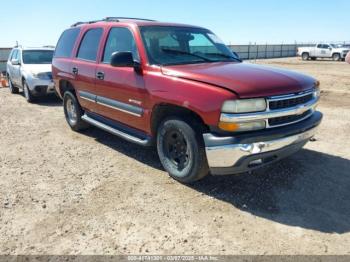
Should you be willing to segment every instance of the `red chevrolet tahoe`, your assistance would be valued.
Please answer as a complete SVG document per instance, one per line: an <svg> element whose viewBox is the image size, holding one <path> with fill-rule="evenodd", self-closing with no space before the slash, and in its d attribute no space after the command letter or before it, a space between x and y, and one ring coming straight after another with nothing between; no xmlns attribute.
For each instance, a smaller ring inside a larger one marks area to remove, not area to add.
<svg viewBox="0 0 350 262"><path fill-rule="evenodd" d="M249 171L288 156L298 151L314 136L316 128L322 120L322 114L316 110L320 95L319 82L312 78L298 73L275 68L244 63L212 32L204 28L180 24L162 23L150 20L142 19L110 17L99 21L80 22L63 32L56 47L52 68L57 93L63 98L64 112L69 126L76 132L93 125L131 142L144 146L156 145L160 161L167 172L174 178L183 183L189 183L200 179L209 174L235 174Z"/></svg>

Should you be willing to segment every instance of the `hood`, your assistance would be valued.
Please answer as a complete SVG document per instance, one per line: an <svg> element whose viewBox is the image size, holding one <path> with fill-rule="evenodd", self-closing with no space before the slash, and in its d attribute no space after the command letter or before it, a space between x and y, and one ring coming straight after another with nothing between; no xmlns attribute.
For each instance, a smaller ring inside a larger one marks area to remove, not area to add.
<svg viewBox="0 0 350 262"><path fill-rule="evenodd" d="M51 64L23 64L22 67L22 69L28 72L29 72L36 74L41 73L51 72Z"/></svg>
<svg viewBox="0 0 350 262"><path fill-rule="evenodd" d="M348 52L349 50L349 48L334 48L333 51L334 53L334 51L341 52Z"/></svg>
<svg viewBox="0 0 350 262"><path fill-rule="evenodd" d="M296 72L270 67L245 63L207 63L205 64L179 65L173 66L166 66L162 67L162 73L166 75L202 82L228 89L234 92L241 98L245 98L262 97L295 93L307 90L313 87L316 80L313 78Z"/></svg>

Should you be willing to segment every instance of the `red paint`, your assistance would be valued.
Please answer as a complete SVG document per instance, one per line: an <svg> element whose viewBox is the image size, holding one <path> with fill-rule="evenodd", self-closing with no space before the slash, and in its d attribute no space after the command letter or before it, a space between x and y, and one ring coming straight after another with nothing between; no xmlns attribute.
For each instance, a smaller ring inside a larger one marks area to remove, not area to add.
<svg viewBox="0 0 350 262"><path fill-rule="evenodd" d="M215 63L161 67L148 65L146 53L139 31L138 26L145 25L158 25L171 26L176 24L129 21L124 22L101 22L81 26L81 32L75 45L71 59L53 58L53 75L58 92L60 80L69 81L77 91L86 91L122 102L135 105L128 99L139 100L145 111L141 118L78 99L84 109L99 113L105 116L151 134L150 122L152 111L156 105L165 103L185 107L197 113L207 125L217 125L220 117L220 113L223 102L230 99L262 97L298 92L314 87L315 79L295 72L245 63ZM134 36L140 56L143 75L138 74L131 68L117 68L101 63L104 46L109 30L113 27L126 27L130 29ZM87 30L98 27L104 29L98 53L98 63L93 63L76 59L76 55L80 41ZM105 80L96 80L95 73L102 70L105 74ZM73 67L79 68L79 74L76 76L71 73Z"/></svg>

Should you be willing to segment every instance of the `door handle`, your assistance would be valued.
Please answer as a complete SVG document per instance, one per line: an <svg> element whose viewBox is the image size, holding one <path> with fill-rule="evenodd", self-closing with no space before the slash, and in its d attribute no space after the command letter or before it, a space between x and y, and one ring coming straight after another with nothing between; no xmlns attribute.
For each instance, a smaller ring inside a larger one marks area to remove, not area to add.
<svg viewBox="0 0 350 262"><path fill-rule="evenodd" d="M79 74L78 73L78 68L77 67L73 67L72 69L72 73L75 75Z"/></svg>
<svg viewBox="0 0 350 262"><path fill-rule="evenodd" d="M104 80L104 78L105 74L102 72L97 72L96 74L96 78L100 80Z"/></svg>

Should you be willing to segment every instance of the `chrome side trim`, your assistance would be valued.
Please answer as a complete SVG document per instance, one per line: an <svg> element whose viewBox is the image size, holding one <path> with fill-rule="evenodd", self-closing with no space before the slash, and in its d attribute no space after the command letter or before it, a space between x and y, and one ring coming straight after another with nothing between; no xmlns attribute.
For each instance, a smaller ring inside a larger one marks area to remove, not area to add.
<svg viewBox="0 0 350 262"><path fill-rule="evenodd" d="M149 145L150 140L148 139L143 140L133 136L124 132L111 127L92 118L84 114L82 117L82 119L88 123L106 131L112 134L122 138L130 142L135 143L140 145L145 146Z"/></svg>
<svg viewBox="0 0 350 262"><path fill-rule="evenodd" d="M232 167L236 165L240 159L249 156L273 151L278 150L291 145L300 143L305 142L312 138L315 134L317 128L313 128L305 132L287 137L273 140L269 141L263 141L254 143L246 144L232 144L217 146L206 146L206 153L209 167L214 168L219 168ZM204 134L204 140L209 139L213 140L220 139L211 134Z"/></svg>
<svg viewBox="0 0 350 262"><path fill-rule="evenodd" d="M96 103L94 102L96 102L96 95L93 94L85 91L79 91L78 94L79 92L79 97L90 102Z"/></svg>
<svg viewBox="0 0 350 262"><path fill-rule="evenodd" d="M220 119L220 121L227 122L246 122L260 120L265 120L267 119L281 117L293 115L300 115L304 113L309 110L314 110L317 106L319 99L320 98L315 98L309 102L305 104L299 105L294 107L268 111L253 113L236 114L232 114L222 113Z"/></svg>
<svg viewBox="0 0 350 262"><path fill-rule="evenodd" d="M129 114L137 117L141 117L143 115L141 114L135 113L128 110L123 109L120 107L119 107L109 104L99 101L97 101L97 104L110 108L116 110L121 111L121 112Z"/></svg>
<svg viewBox="0 0 350 262"><path fill-rule="evenodd" d="M98 96L89 92L83 91L79 91L79 97L90 102L96 103L103 106L129 114L138 117L142 117L143 113L143 108L125 103L115 100L100 96Z"/></svg>

